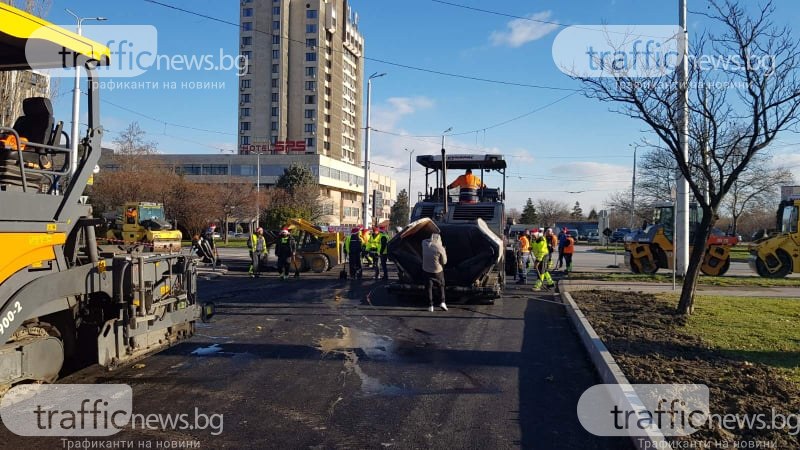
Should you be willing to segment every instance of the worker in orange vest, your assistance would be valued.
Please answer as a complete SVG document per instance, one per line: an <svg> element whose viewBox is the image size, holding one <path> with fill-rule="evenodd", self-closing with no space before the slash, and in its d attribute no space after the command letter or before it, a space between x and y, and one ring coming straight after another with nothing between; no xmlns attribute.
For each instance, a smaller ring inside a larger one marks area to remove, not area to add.
<svg viewBox="0 0 800 450"><path fill-rule="evenodd" d="M562 252L564 259L566 267L565 272L568 274L572 270L573 264L572 258L574 253L575 247L575 241L573 237L567 232L565 232L564 245Z"/></svg>
<svg viewBox="0 0 800 450"><path fill-rule="evenodd" d="M517 284L525 284L527 279L527 275L530 264L530 243L528 230L524 230L518 239L519 243L520 265L518 269L519 277Z"/></svg>
<svg viewBox="0 0 800 450"><path fill-rule="evenodd" d="M448 186L448 189L452 189L459 186L459 202L464 203L478 203L478 189L486 187L478 176L473 175L471 169L467 169L464 175L460 176Z"/></svg>

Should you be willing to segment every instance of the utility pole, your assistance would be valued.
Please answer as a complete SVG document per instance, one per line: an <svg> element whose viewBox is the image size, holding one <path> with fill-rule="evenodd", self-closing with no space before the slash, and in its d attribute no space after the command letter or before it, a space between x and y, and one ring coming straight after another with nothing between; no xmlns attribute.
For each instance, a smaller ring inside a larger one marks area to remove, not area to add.
<svg viewBox="0 0 800 450"><path fill-rule="evenodd" d="M413 153L416 151L413 149L409 152L407 148L405 149L409 154L409 170L408 189L407 193L408 203L408 213L409 215L408 220L411 221L411 193L412 171L412 161Z"/></svg>
<svg viewBox="0 0 800 450"><path fill-rule="evenodd" d="M73 94L72 115L70 142L70 175L73 175L77 169L78 159L79 131L80 108L81 92L80 86L81 70L80 65L75 65L75 73ZM98 17L88 18L80 17L69 9L64 10L75 18L77 22L77 28L76 33L82 36L82 22L86 20L101 21L106 21L106 17Z"/></svg>
<svg viewBox="0 0 800 450"><path fill-rule="evenodd" d="M687 4L687 0L678 0L679 8L679 23L683 36L679 43L682 54L678 77L681 107L680 114L680 142L683 160L688 166L689 160L689 127L688 56ZM687 178L679 171L677 178L676 219L676 237L675 241L676 261L676 270L679 276L684 276L688 270L689 250L689 187Z"/></svg>
<svg viewBox="0 0 800 450"><path fill-rule="evenodd" d="M371 129L370 123L371 115L371 83L374 78L385 76L387 73L374 73L368 78L367 85L367 102L366 117L365 140L364 175L363 208L363 227L371 227L370 218L369 204L370 194L370 169Z"/></svg>
<svg viewBox="0 0 800 450"><path fill-rule="evenodd" d="M635 194L636 172L636 156L638 145L634 144L630 144L634 148L633 159L633 164L632 187L631 205L630 222L630 227L633 231L635 227Z"/></svg>

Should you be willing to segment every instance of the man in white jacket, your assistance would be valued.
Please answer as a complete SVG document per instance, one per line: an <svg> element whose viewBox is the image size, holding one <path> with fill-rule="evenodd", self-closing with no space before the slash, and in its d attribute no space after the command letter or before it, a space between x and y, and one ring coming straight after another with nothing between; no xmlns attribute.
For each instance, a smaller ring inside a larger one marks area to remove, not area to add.
<svg viewBox="0 0 800 450"><path fill-rule="evenodd" d="M447 311L445 299L445 291L444 268L447 262L446 251L441 242L441 238L439 234L433 233L430 238L422 241L422 267L427 277L427 291L430 304L429 309L430 313L434 311L433 290L433 283L438 284L440 292L440 297L441 301L440 306L442 310Z"/></svg>

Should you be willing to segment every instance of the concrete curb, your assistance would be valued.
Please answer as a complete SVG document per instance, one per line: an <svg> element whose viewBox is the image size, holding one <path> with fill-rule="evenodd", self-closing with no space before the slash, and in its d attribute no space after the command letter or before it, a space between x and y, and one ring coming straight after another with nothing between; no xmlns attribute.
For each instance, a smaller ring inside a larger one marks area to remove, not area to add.
<svg viewBox="0 0 800 450"><path fill-rule="evenodd" d="M575 302L570 293L565 290L566 286L559 284L560 294L566 310L603 383L630 386L630 383L615 360L580 309ZM670 448L669 443L660 431L647 430L645 435L630 435L634 448L641 450L650 449ZM645 409L643 403L632 389L624 389L627 394L624 400L626 404L622 405L626 411L636 411Z"/></svg>

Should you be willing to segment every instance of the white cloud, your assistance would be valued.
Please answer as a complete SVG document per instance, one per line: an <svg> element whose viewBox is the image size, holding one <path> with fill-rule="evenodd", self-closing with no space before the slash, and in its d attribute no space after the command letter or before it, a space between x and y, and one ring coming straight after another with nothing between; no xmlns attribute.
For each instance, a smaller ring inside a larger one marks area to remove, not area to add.
<svg viewBox="0 0 800 450"><path fill-rule="evenodd" d="M405 117L411 115L420 110L433 108L436 105L432 99L422 96L416 96L412 97L392 97L386 100L385 104L374 105L371 114L371 127L380 130L391 131L395 129L400 121Z"/></svg>
<svg viewBox="0 0 800 450"><path fill-rule="evenodd" d="M530 14L526 17L533 20L520 19L520 18L512 20L507 23L507 30L491 32L490 41L494 46L508 46L514 48L520 47L525 44L539 39L547 35L559 27L551 23L544 23L540 21L549 21L551 16L551 11L544 11L538 13Z"/></svg>

